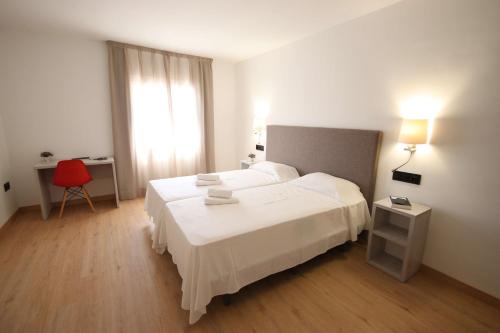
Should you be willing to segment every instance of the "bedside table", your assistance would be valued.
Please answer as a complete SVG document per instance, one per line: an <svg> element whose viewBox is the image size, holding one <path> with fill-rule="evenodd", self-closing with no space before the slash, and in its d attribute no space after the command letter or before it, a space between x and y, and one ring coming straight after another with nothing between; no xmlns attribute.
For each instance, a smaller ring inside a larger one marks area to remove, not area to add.
<svg viewBox="0 0 500 333"><path fill-rule="evenodd" d="M257 161L253 161L253 162L249 160L241 160L240 163L240 169L247 169L252 165L256 163L257 163Z"/></svg>
<svg viewBox="0 0 500 333"><path fill-rule="evenodd" d="M367 262L391 275L403 282L407 280L418 271L422 260L431 212L431 208L413 202L411 210L392 208L390 198L386 198L373 203L372 224L370 228L367 256Z"/></svg>

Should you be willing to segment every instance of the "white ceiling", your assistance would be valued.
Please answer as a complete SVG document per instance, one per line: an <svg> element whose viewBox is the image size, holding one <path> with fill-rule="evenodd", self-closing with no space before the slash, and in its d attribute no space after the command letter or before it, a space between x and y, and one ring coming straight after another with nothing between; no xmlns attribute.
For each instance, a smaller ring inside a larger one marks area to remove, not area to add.
<svg viewBox="0 0 500 333"><path fill-rule="evenodd" d="M401 0L266 0L138 0L0 0L0 27L5 28L83 34L91 38L106 40L110 39L164 49L238 61L258 55L343 22L356 18L400 1Z"/></svg>

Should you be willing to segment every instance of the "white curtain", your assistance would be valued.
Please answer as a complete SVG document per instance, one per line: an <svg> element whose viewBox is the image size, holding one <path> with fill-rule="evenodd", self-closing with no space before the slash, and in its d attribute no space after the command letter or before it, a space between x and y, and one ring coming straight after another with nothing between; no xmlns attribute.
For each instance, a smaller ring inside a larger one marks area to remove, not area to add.
<svg viewBox="0 0 500 333"><path fill-rule="evenodd" d="M213 150L211 145L213 133L212 84L211 61L208 59L124 45L112 42L108 43L110 51L110 69L112 92L115 152L119 179L120 195L125 198L131 198L144 194L148 180L194 174L213 170ZM122 165L126 170L122 170L123 177L119 177ZM128 127L126 131L121 130L124 124ZM113 101L117 99L125 99L125 101ZM128 160L120 165L124 158ZM127 124L122 120L128 118ZM126 91L118 91L120 87ZM122 87L118 81L123 81ZM127 153L121 154L124 149Z"/></svg>

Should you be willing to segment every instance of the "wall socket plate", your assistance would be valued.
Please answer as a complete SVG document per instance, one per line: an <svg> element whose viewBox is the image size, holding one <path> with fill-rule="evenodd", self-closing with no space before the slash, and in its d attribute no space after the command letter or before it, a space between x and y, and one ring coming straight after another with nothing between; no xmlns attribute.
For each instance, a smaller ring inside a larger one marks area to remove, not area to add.
<svg viewBox="0 0 500 333"><path fill-rule="evenodd" d="M399 181L413 184L420 185L421 181L421 175L419 174L410 173L398 171L394 171L392 179L395 180Z"/></svg>
<svg viewBox="0 0 500 333"><path fill-rule="evenodd" d="M264 151L264 145L258 144L256 146L256 150L263 151Z"/></svg>

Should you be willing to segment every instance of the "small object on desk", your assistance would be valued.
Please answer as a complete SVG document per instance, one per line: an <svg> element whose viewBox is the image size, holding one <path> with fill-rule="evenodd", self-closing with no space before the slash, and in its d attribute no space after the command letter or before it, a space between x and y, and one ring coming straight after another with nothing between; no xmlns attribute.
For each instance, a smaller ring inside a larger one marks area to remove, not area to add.
<svg viewBox="0 0 500 333"><path fill-rule="evenodd" d="M41 160L44 163L50 162L52 157L55 156L50 152L43 152L40 154Z"/></svg>
<svg viewBox="0 0 500 333"><path fill-rule="evenodd" d="M255 154L251 153L247 156L249 157L251 162L254 162L254 160L256 156Z"/></svg>
<svg viewBox="0 0 500 333"><path fill-rule="evenodd" d="M98 158L93 158L93 160L102 161L103 160L107 160L107 157L96 157Z"/></svg>
<svg viewBox="0 0 500 333"><path fill-rule="evenodd" d="M84 157L77 157L71 159L73 160L87 160L91 158L88 156Z"/></svg>
<svg viewBox="0 0 500 333"><path fill-rule="evenodd" d="M410 210L412 209L411 203L407 197L399 196L390 196L391 206L393 208L403 209Z"/></svg>

